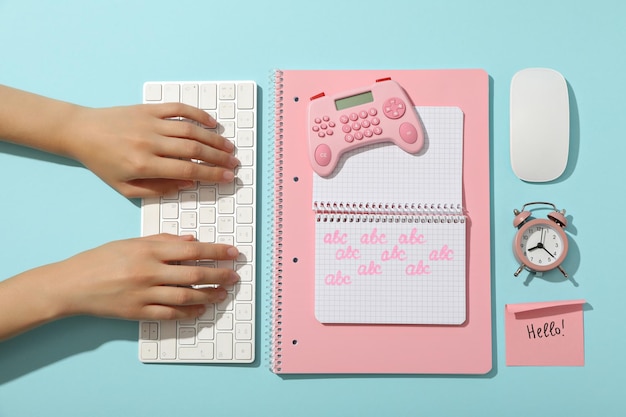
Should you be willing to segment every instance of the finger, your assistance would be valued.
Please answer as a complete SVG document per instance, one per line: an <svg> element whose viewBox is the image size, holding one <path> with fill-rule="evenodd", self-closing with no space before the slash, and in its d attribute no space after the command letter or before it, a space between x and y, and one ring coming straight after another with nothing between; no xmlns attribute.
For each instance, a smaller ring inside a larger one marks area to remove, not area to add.
<svg viewBox="0 0 626 417"><path fill-rule="evenodd" d="M225 289L220 287L198 289L182 287L163 286L154 287L149 291L148 295L151 305L180 306L184 306L203 305L207 304L218 303L226 299L227 293Z"/></svg>
<svg viewBox="0 0 626 417"><path fill-rule="evenodd" d="M169 265L160 271L159 277L162 285L167 285L184 286L189 287L193 286L197 289L203 286L216 285L230 287L239 281L239 275L233 269L225 268L215 268L204 266L174 265Z"/></svg>
<svg viewBox="0 0 626 417"><path fill-rule="evenodd" d="M166 233L161 233L154 235L146 236L138 239L144 240L148 240L158 242L167 242L188 241L196 241L194 237L190 235L177 235Z"/></svg>
<svg viewBox="0 0 626 417"><path fill-rule="evenodd" d="M239 253L236 247L230 245L213 243L205 243L194 241L174 241L170 242L164 242L154 246L154 254L161 260L165 262L176 262L194 260L233 260L237 258Z"/></svg>
<svg viewBox="0 0 626 417"><path fill-rule="evenodd" d="M194 181L190 180L151 179L136 179L121 184L117 187L119 192L126 197L131 198L136 198L157 197L174 193L188 188L194 186Z"/></svg>
<svg viewBox="0 0 626 417"><path fill-rule="evenodd" d="M162 119L177 117L181 117L192 120L212 128L216 127L217 121L206 112L198 108L182 103L161 103L159 104L152 104L146 105L146 108L155 116Z"/></svg>
<svg viewBox="0 0 626 417"><path fill-rule="evenodd" d="M142 308L139 315L136 319L141 320L171 320L190 319L199 317L206 311L206 307L204 305L182 306L146 305Z"/></svg>
<svg viewBox="0 0 626 417"><path fill-rule="evenodd" d="M212 131L196 125L187 121L169 120L162 120L157 124L158 133L164 136L175 138L191 139L201 143L224 151L230 153L232 153L234 149L233 143L219 134Z"/></svg>
<svg viewBox="0 0 626 417"><path fill-rule="evenodd" d="M164 138L153 145L153 152L158 155L166 156L172 158L180 158L188 160L198 160L223 167L232 169L239 165L240 161L229 151L222 150L210 145L205 144L195 140L188 140L177 138Z"/></svg>
<svg viewBox="0 0 626 417"><path fill-rule="evenodd" d="M136 179L165 179L183 181L198 181L216 183L221 183L232 182L235 176L233 169L221 166L209 166L205 164L197 163L191 161L168 158L159 158L157 163L152 165L149 170L142 174L145 177Z"/></svg>

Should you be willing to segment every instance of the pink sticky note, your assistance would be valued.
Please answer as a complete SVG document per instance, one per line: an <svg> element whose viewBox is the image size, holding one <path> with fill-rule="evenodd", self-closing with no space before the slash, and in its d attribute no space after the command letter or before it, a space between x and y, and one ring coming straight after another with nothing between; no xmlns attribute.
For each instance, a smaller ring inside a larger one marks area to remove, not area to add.
<svg viewBox="0 0 626 417"><path fill-rule="evenodd" d="M584 366L584 343L583 306L586 300L574 300L570 301L562 301L516 304L505 305L506 361L508 366Z"/></svg>

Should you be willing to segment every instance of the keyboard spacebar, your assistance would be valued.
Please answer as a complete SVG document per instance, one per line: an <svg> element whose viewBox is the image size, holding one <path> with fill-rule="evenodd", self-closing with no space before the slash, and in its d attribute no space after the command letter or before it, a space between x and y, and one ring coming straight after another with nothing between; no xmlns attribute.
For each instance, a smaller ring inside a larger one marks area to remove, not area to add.
<svg viewBox="0 0 626 417"><path fill-rule="evenodd" d="M219 360L231 360L233 356L233 343L232 334L228 333L216 333L216 358Z"/></svg>

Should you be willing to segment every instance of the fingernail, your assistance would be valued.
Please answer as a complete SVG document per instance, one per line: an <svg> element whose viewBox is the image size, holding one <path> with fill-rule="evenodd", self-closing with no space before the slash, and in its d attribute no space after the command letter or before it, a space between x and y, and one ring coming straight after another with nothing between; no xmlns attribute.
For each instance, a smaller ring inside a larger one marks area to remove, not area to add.
<svg viewBox="0 0 626 417"><path fill-rule="evenodd" d="M227 292L223 288L219 288L218 291L217 297L219 301L221 301L225 300L227 296Z"/></svg>
<svg viewBox="0 0 626 417"><path fill-rule="evenodd" d="M231 151L232 152L235 148L234 143L228 140L225 140L224 147L225 147L227 151Z"/></svg>
<svg viewBox="0 0 626 417"><path fill-rule="evenodd" d="M235 271L231 271L229 278L229 282L232 284L233 284L239 281L240 277L239 276Z"/></svg>
<svg viewBox="0 0 626 417"><path fill-rule="evenodd" d="M205 312L206 311L206 307L204 306L200 306L197 311L197 312L196 316L198 317L203 315Z"/></svg>
<svg viewBox="0 0 626 417"><path fill-rule="evenodd" d="M240 160L237 158L233 156L232 155L229 159L230 166L234 168L240 165Z"/></svg>
<svg viewBox="0 0 626 417"><path fill-rule="evenodd" d="M239 254L239 252L237 248L235 247L230 247L227 251L228 256L232 258L234 258L238 256Z"/></svg>
<svg viewBox="0 0 626 417"><path fill-rule="evenodd" d="M228 171L224 171L223 175L223 179L227 181L233 181L235 176L234 173L235 172L230 171L226 170Z"/></svg>

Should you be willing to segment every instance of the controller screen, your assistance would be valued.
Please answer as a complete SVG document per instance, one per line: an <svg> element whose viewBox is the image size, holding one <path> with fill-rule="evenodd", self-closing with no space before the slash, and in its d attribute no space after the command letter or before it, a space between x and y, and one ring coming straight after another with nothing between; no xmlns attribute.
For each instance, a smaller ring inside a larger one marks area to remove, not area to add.
<svg viewBox="0 0 626 417"><path fill-rule="evenodd" d="M351 96L335 100L335 105L337 110L341 110L352 107L371 102L373 102L373 95L371 91L366 92Z"/></svg>

